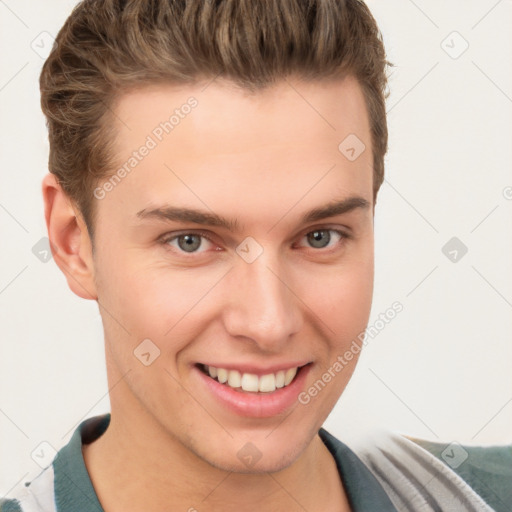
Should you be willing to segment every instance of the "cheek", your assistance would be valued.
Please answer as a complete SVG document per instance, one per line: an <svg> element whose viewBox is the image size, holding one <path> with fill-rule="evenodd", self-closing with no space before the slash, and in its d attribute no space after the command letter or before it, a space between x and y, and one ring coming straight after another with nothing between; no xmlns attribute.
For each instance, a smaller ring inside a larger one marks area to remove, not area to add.
<svg viewBox="0 0 512 512"><path fill-rule="evenodd" d="M322 412L318 416L323 422L336 404L351 378L363 348L362 344L371 309L373 290L373 257L367 256L358 260L357 264L340 267L338 271L308 284L307 292L310 298L308 304L320 320L315 324L323 327L326 343L321 366L302 398L302 403L316 404Z"/></svg>
<svg viewBox="0 0 512 512"><path fill-rule="evenodd" d="M175 351L180 350L179 339L185 340L184 331L190 323L190 319L205 315L210 292L225 272L225 268L194 269L174 268L167 263L150 264L135 257L131 262L127 257L122 265L115 266L105 283L108 299L119 320L131 334L132 341L150 338L163 347L167 340L172 339Z"/></svg>
<svg viewBox="0 0 512 512"><path fill-rule="evenodd" d="M331 268L324 272L316 272L314 276L306 280L302 286L304 301L325 325L327 335L339 343L346 343L366 328L370 312L373 292L373 257L360 257L355 264L346 263L335 268Z"/></svg>

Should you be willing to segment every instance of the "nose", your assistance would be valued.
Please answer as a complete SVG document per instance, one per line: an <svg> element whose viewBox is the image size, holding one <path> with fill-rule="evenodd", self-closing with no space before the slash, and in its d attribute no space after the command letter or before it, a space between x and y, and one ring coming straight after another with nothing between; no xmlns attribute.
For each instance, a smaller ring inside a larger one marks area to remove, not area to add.
<svg viewBox="0 0 512 512"><path fill-rule="evenodd" d="M224 325L229 334L234 337L249 339L263 351L270 353L283 353L286 345L294 334L300 331L303 320L299 298L294 295L293 288L289 275L279 263L278 258L273 257L265 251L255 262L247 263L240 259L229 276L226 305L223 309Z"/></svg>

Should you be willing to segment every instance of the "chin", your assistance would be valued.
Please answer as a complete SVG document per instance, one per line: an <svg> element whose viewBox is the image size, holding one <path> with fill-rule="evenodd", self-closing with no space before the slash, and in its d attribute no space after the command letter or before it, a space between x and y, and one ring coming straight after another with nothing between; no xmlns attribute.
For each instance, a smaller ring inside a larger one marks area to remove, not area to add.
<svg viewBox="0 0 512 512"><path fill-rule="evenodd" d="M216 458L209 455L207 459L203 459L212 466L221 470L241 474L263 474L280 472L293 464L297 459L300 454L293 451L292 453L272 454L272 457L268 458L262 457L253 464L249 462L245 463L236 457L234 458L220 457L222 458Z"/></svg>
<svg viewBox="0 0 512 512"><path fill-rule="evenodd" d="M210 465L220 470L242 474L261 474L278 472L287 468L297 461L311 441L304 432L300 439L295 439L291 436L285 436L286 441L276 433L275 439L261 437L251 443L251 437L239 438L232 438L228 442L216 444L214 450L211 446L204 446L200 447L196 445L194 451L197 456Z"/></svg>

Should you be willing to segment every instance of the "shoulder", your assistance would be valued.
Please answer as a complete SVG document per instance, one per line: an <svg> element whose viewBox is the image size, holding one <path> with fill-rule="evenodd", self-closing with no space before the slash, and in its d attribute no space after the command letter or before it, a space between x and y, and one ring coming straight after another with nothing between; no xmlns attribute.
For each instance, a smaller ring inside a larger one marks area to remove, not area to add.
<svg viewBox="0 0 512 512"><path fill-rule="evenodd" d="M29 482L19 485L10 496L0 499L0 512L47 512L83 510L102 510L87 472L82 455L82 444L91 442L103 434L110 421L110 414L107 414L86 419L78 426L67 444L60 449L51 463Z"/></svg>
<svg viewBox="0 0 512 512"><path fill-rule="evenodd" d="M497 511L509 511L512 507L512 445L484 446L476 446L462 445L456 442L448 443L442 443L414 438L408 438L413 442L431 454L451 469L458 475L488 503Z"/></svg>
<svg viewBox="0 0 512 512"><path fill-rule="evenodd" d="M18 500L14 499L0 499L0 512L22 512L22 509L20 504Z"/></svg>
<svg viewBox="0 0 512 512"><path fill-rule="evenodd" d="M26 483L21 487L17 489L11 497L0 499L0 512L37 512L41 511L48 512L55 512L56 509L54 497L54 471L53 464L47 467L32 480Z"/></svg>
<svg viewBox="0 0 512 512"><path fill-rule="evenodd" d="M379 431L366 436L353 445L353 449L361 459L379 480L388 493L399 510L431 510L490 511L503 512L512 510L512 496L509 487L512 476L512 446L490 447L471 447L453 443L432 442L408 437L394 433Z"/></svg>

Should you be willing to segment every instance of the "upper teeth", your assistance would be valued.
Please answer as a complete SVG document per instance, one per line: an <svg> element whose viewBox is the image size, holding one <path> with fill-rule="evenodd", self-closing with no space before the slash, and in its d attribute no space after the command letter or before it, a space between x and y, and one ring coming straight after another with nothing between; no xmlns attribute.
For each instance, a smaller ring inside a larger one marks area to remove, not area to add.
<svg viewBox="0 0 512 512"><path fill-rule="evenodd" d="M290 384L297 372L298 368L296 367L264 375L259 377L258 375L249 373L242 373L236 370L229 370L205 365L205 367L212 378L216 378L220 383L224 383L233 388L241 388L245 391L260 392L273 392L277 388L281 388Z"/></svg>

